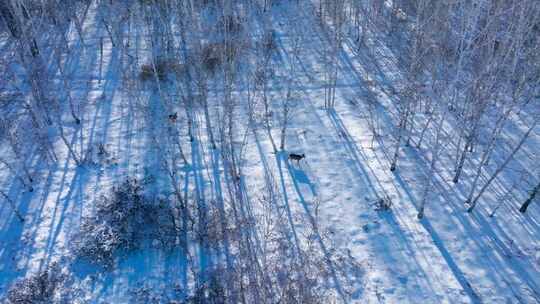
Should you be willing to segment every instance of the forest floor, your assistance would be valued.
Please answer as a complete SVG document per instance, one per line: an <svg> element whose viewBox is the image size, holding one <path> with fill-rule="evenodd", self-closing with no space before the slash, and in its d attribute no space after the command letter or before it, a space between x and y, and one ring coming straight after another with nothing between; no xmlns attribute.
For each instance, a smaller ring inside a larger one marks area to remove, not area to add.
<svg viewBox="0 0 540 304"><path fill-rule="evenodd" d="M464 204L472 172L465 171L463 183L452 184L453 146L446 146L427 204L425 217L419 221L417 215L428 165L429 153L411 146L403 148L396 172L388 169L395 141L396 115L394 84L400 76L399 61L383 35L370 33L361 47L346 39L339 53L335 108L324 108L325 83L322 65L327 38L311 11L297 12L283 5L273 7L271 25L277 34L278 50L271 63L276 73L270 84L269 93L277 104L291 88L296 94L286 138L286 151L275 153L264 126L254 125L242 130L244 144L242 177L253 212L257 213L256 198L265 190L265 180L271 177L280 193L279 208L287 209L289 224L303 242L302 231L309 230L322 234L328 242L319 241L320 250L326 254L339 249L349 254L363 269L362 277L350 291L350 303L540 303L540 204L532 204L526 215L518 212L520 198L502 198L516 177L509 174L498 180L473 213L467 213ZM26 220L21 224L7 203L0 206L0 299L15 280L56 262L60 264L71 255L70 241L84 215L93 211L92 202L128 176L150 177L160 170L160 151L152 148L155 141L166 141L162 135L168 127L167 120L157 120L153 126L145 125L141 117L151 110L141 108L139 101L159 98L142 86L128 86L122 64L148 55L144 32L135 23L127 35L133 35L134 45L129 58L112 46L98 17L98 4L89 7L83 23L85 46L80 45L76 32L69 37L73 44L68 58L63 58L71 85L71 94L81 101L82 126L73 125L68 138L76 142L82 137L84 145L90 147L104 143L109 155L97 164L77 166L59 140L56 144L59 161L52 166L37 157L28 160L35 170L35 190L29 193L8 171L0 172L0 187L15 203ZM173 283L184 288L180 274L187 272L187 258L183 253L167 254L153 248L127 255L111 272L98 273L85 266L73 269L76 279L72 288L79 291L84 299L97 303L128 303L127 295L140 287L149 289ZM208 200L216 199L221 190L216 181L226 188L225 169L210 146L203 110L195 109L195 139L184 152L191 165L182 169L185 189L195 189ZM236 120L248 121L246 87L239 84L233 91L237 103ZM532 158L520 157L519 166L533 168L540 141L535 134L523 149ZM368 104L372 105L379 124L380 136L373 140L369 123ZM220 87L216 85L208 93L212 111L221 106ZM290 29L292 23L301 34L299 56L292 55L295 42ZM298 162L287 160L287 152L304 153L306 158ZM288 68L290 60L297 60L299 69L292 80ZM378 210L377 201L392 201L390 210ZM103 61L99 65L99 39L104 41ZM155 192L168 196L160 187L160 178L155 178ZM450 120L444 127L445 132L453 132ZM274 139L279 139L279 127L274 127ZM495 216L488 216L497 207Z"/></svg>

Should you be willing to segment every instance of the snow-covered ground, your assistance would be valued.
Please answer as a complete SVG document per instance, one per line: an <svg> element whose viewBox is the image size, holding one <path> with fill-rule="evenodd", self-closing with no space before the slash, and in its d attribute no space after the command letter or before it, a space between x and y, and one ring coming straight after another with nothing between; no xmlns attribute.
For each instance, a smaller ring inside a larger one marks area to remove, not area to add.
<svg viewBox="0 0 540 304"><path fill-rule="evenodd" d="M24 160L34 171L34 191L28 192L9 170L0 171L0 189L7 194L26 221L20 222L7 202L0 205L0 297L7 298L9 288L16 282L56 263L69 278L65 283L74 303L132 303L135 295L141 303L158 299L156 291L163 290L172 298L193 294L200 270L216 268L227 259L226 249L192 245L166 252L153 246L118 255L113 267L104 269L74 258L72 240L77 237L82 218L95 213L95 202L128 177L145 179L150 193L167 198L174 197L171 178L186 200L202 204L228 203L235 195L234 185L244 188L240 211L254 222L238 235L257 240L255 255L264 248L268 212L280 220L291 247L314 248L330 271L324 274L337 302L362 303L540 303L540 205L533 203L525 215L517 211L524 195L503 197L519 175L503 173L491 187L472 214L466 212L465 200L473 171L465 170L463 182L454 185L451 135L455 127L450 119L442 126L449 144L443 150L423 219L416 218L429 165L430 152L412 146L403 148L397 170L389 171L397 118L393 85L401 75L390 46L374 32L359 49L346 39L339 51L335 108L325 109L324 55L329 41L309 2L301 2L301 10L293 3L273 6L268 20L263 20L261 8L247 8L246 24L253 42L262 35L262 27L273 27L278 47L269 64L274 72L266 87L273 114L272 138L280 145L280 105L293 91L285 151L275 152L262 118L250 120L250 107L262 114L262 93L249 85L248 77L253 71L241 64L230 95L234 109L235 143L242 151L237 164L228 163L226 147L212 149L203 106L195 103L190 127L180 95L187 94L180 84L157 88L136 78L142 65L151 59L151 35L140 11L123 21L123 47L113 46L101 19L103 14L111 14L94 1L83 16L84 47L74 29L69 32L70 49L62 59L71 95L79 106L81 125L66 123L65 131L77 150L87 152L87 161L78 167L59 138L53 144L59 161L50 163L36 153ZM223 122L227 101L224 95L226 79L219 74L209 78L208 104L215 138ZM540 139L536 128L517 157L514 166L529 169L529 175L538 177ZM373 141L369 123L368 104L372 105L380 124L380 136ZM260 59L251 45L240 55L246 63ZM269 192L277 195L271 207L261 203ZM289 152L306 154L299 162L286 159ZM181 50L180 28L171 29L175 42ZM188 164L183 164L176 148L179 141ZM240 182L232 181L229 172L237 168ZM174 168L179 176L169 177L163 167ZM380 210L379 201L391 202L390 210ZM173 122L162 114L175 112L180 116ZM511 149L500 143L494 155ZM9 49L10 39L2 39L2 49ZM54 81L56 88L62 85L58 72ZM189 140L188 127L193 129L194 141ZM100 143L106 149L105 155L98 153ZM426 141L433 140L436 134L426 134ZM3 60L10 60L10 54L2 52ZM525 127L517 123L512 127L522 131ZM513 142L511 130L504 137ZM479 152L469 161L478 162ZM306 264L312 259L306 249ZM339 257L347 263L332 262ZM240 254L233 247L231 255Z"/></svg>

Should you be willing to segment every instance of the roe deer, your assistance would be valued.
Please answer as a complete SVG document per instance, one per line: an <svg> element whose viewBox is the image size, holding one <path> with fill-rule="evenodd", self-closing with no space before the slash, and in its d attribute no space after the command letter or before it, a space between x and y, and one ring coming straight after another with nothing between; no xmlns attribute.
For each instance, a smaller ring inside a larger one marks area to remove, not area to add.
<svg viewBox="0 0 540 304"><path fill-rule="evenodd" d="M178 115L176 111L174 114L172 114L168 115L169 120L173 123L175 123L177 119Z"/></svg>
<svg viewBox="0 0 540 304"><path fill-rule="evenodd" d="M298 164L301 159L305 158L305 154L298 154L290 153L288 157L289 160L296 160Z"/></svg>

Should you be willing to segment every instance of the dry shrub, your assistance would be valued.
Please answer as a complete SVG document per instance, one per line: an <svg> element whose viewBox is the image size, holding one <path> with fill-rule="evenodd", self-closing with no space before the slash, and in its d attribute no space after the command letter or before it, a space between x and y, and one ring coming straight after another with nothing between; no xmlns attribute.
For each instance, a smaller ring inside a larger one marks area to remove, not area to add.
<svg viewBox="0 0 540 304"><path fill-rule="evenodd" d="M139 76L142 81L148 81L153 79L154 75L154 70L152 64L143 64L141 67L141 71ZM158 74L158 79L159 77L159 72Z"/></svg>
<svg viewBox="0 0 540 304"><path fill-rule="evenodd" d="M235 43L231 42L227 43L222 42L220 43L210 43L203 47L202 51L201 56L202 63L205 70L210 73L215 73L218 67L225 62L233 62L238 55L239 51L239 47Z"/></svg>
<svg viewBox="0 0 540 304"><path fill-rule="evenodd" d="M226 290L225 283L225 278L227 271L223 269L209 271L207 274L207 280L195 288L191 291L182 287L180 283L169 282L155 286L143 283L130 290L129 303L137 304L156 303L181 304L212 304L239 303L231 301L230 296L231 291Z"/></svg>
<svg viewBox="0 0 540 304"><path fill-rule="evenodd" d="M193 5L198 9L204 8L210 6L214 6L218 5L218 1L216 0L196 0L198 1L194 1Z"/></svg>
<svg viewBox="0 0 540 304"><path fill-rule="evenodd" d="M145 5L160 5L162 6L167 4L167 1L163 0L139 0L140 4Z"/></svg>
<svg viewBox="0 0 540 304"><path fill-rule="evenodd" d="M41 271L40 271L28 277L18 281L12 285L7 294L7 303L10 304L37 303L52 303L57 302L62 284L65 280L65 275L60 271L60 267L56 264L54 264Z"/></svg>
<svg viewBox="0 0 540 304"><path fill-rule="evenodd" d="M137 304L143 304L152 303L183 304L186 302L182 301L185 298L184 291L180 286L180 284L172 282L161 285L159 287L147 284L143 281L133 285L134 287L129 292L129 299L128 303Z"/></svg>
<svg viewBox="0 0 540 304"><path fill-rule="evenodd" d="M241 237L241 232L249 229L253 229L254 221L250 221L245 219L240 219L236 221L233 220L235 217L232 210L228 209L221 211L217 208L215 204L211 204L205 218L206 222L203 226L204 228L196 231L197 235L196 236L199 241L203 241L210 246L220 246L225 241L226 235L231 240L235 240Z"/></svg>
<svg viewBox="0 0 540 304"><path fill-rule="evenodd" d="M243 28L242 23L241 23L239 18L235 16L227 15L229 16L224 16L218 21L217 25L217 29L218 31L222 31L224 30L230 34L237 34L241 32Z"/></svg>
<svg viewBox="0 0 540 304"><path fill-rule="evenodd" d="M179 245L177 240L178 230L176 224L176 216L174 210L167 201L150 199L143 195L143 186L137 179L127 179L123 184L114 188L110 195L102 197L96 204L96 209L93 215L84 218L79 232L73 241L76 256L87 260L95 264L107 267L112 266L115 255L120 252L133 250L148 246L169 250Z"/></svg>
<svg viewBox="0 0 540 304"><path fill-rule="evenodd" d="M155 71L152 63L143 64L141 67L141 71L139 77L143 82L156 80L155 79L154 73L160 82L166 81L170 75L176 75L178 78L188 72L187 67L183 64L177 62L173 59L166 59L160 58L155 61Z"/></svg>
<svg viewBox="0 0 540 304"><path fill-rule="evenodd" d="M271 31L266 32L263 37L261 43L261 45L266 55L272 54L274 52L278 49L278 46L275 31L271 30Z"/></svg>
<svg viewBox="0 0 540 304"><path fill-rule="evenodd" d="M224 285L224 279L216 273L210 275L210 279L205 283L197 289L195 291L193 296L187 298L185 302L187 304L220 304L231 303L227 296L227 292Z"/></svg>

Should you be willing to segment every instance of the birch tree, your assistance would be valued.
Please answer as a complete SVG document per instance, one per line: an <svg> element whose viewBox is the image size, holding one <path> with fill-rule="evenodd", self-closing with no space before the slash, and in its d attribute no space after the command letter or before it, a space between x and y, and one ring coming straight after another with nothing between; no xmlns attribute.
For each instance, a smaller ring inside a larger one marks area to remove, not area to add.
<svg viewBox="0 0 540 304"><path fill-rule="evenodd" d="M502 164L498 166L485 183L478 191L476 194L476 184L473 184L470 191L467 199L464 204L469 205L467 212L472 212L476 206L478 201L490 185L495 179L507 166L514 157L516 153L520 150L523 145L540 120L540 116L537 116L532 124L528 128L526 132L522 135L519 141L515 146L512 151L508 154Z"/></svg>

